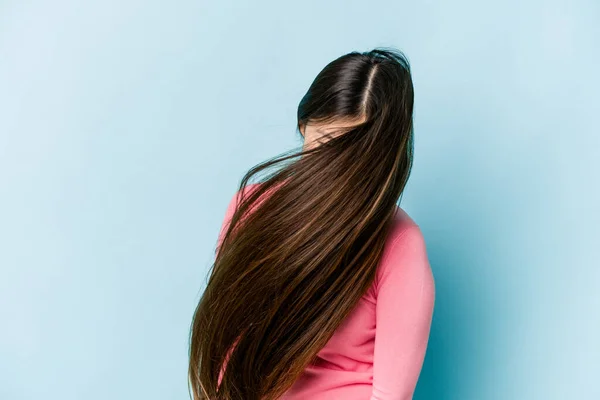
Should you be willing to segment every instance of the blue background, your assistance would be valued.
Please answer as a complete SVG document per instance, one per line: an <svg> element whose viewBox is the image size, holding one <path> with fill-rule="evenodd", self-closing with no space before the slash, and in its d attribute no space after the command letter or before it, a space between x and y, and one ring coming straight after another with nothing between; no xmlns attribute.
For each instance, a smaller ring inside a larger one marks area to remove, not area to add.
<svg viewBox="0 0 600 400"><path fill-rule="evenodd" d="M296 106L316 74L331 60L349 51L390 45L405 51L412 64L415 89L415 167L401 204L423 228L438 290L430 344L415 400L599 399L600 349L599 237L600 107L600 4L596 1L327 1L284 2L280 1L27 1L5 0L0 5L0 400L188 399L186 382L188 328L212 255L225 209L243 173L254 164L301 144L295 129Z"/></svg>

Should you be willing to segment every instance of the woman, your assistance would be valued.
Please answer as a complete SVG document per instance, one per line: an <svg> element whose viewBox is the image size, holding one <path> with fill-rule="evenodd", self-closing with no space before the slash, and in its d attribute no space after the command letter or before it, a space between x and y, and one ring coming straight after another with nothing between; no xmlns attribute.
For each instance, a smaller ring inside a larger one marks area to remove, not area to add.
<svg viewBox="0 0 600 400"><path fill-rule="evenodd" d="M189 377L194 399L251 400L255 399L364 400L386 399L405 400L412 398L426 350L434 304L434 282L420 228L397 203L410 175L413 151L413 89L409 64L398 50L379 48L364 53L352 52L332 61L319 73L298 107L298 130L304 139L303 150L263 162L247 172L229 206L222 226L208 284L197 307L191 328ZM250 177L277 164L283 165L260 183L247 184Z"/></svg>

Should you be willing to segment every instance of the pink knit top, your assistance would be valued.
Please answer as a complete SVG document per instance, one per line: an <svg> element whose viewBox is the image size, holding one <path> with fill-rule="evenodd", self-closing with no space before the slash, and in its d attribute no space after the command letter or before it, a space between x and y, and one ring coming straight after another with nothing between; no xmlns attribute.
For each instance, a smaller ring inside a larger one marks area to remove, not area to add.
<svg viewBox="0 0 600 400"><path fill-rule="evenodd" d="M402 208L398 207L394 224L387 240L374 283L362 298L347 319L342 323L326 345L320 350L316 362L308 366L300 377L280 399L287 400L406 400L412 399L423 362L428 341L434 305L435 291L434 280L428 260L424 239L420 228ZM219 236L218 247L236 205L237 192L229 203ZM257 183L246 186L247 190Z"/></svg>

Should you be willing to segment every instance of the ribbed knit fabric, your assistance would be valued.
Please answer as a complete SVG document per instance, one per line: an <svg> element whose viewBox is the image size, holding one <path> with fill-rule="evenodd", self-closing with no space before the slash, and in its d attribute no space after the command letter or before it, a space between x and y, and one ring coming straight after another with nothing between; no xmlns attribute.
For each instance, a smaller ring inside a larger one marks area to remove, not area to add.
<svg viewBox="0 0 600 400"><path fill-rule="evenodd" d="M287 400L406 400L412 399L426 351L434 306L435 290L434 280L427 255L425 242L420 228L402 208L398 207L394 223L385 245L384 253L380 261L374 283L349 316L336 331L330 340L320 351L316 362L308 366L300 377L280 399ZM217 243L218 247L236 205L237 193L229 203ZM245 190L251 189L255 184L251 184Z"/></svg>

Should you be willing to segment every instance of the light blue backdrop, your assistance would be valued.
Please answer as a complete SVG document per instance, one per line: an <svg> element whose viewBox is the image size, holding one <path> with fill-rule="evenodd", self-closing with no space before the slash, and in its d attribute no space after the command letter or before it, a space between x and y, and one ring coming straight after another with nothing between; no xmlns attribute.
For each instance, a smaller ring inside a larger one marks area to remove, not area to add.
<svg viewBox="0 0 600 400"><path fill-rule="evenodd" d="M313 78L326 63L346 52L390 45L405 51L412 62L415 88L416 166L401 204L423 228L436 280L437 298L429 349L415 399L420 400L463 400L600 399L600 296L599 240L600 107L600 4L596 1L319 1L292 2L272 1L29 1L3 0L0 9L0 400L186 399L187 331L227 204L244 172L256 163L301 144L295 132L295 108Z"/></svg>

